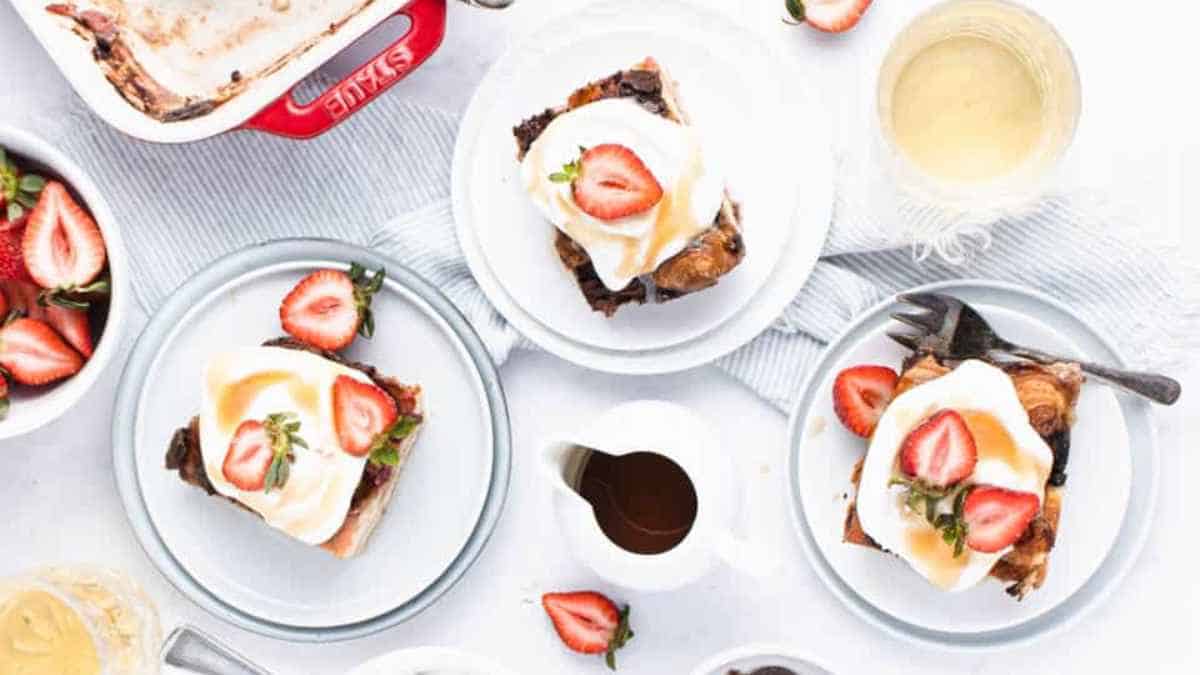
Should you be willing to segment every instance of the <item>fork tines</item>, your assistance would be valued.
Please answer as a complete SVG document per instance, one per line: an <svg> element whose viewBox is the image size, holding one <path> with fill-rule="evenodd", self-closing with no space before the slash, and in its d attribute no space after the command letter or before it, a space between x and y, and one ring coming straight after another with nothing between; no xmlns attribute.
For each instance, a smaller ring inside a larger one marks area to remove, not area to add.
<svg viewBox="0 0 1200 675"><path fill-rule="evenodd" d="M935 332L940 326L941 319L937 314L930 312L924 312L920 313L894 313L889 316L894 320L903 323L923 333L928 333Z"/></svg>
<svg viewBox="0 0 1200 675"><path fill-rule="evenodd" d="M911 351L918 352L920 346L921 336L907 334L890 331L887 334L890 338Z"/></svg>

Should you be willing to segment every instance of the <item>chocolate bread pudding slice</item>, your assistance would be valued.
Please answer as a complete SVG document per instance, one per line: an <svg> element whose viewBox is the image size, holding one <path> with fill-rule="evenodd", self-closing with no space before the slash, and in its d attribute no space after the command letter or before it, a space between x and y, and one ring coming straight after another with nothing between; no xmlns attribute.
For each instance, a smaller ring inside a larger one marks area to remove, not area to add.
<svg viewBox="0 0 1200 675"><path fill-rule="evenodd" d="M657 302L665 302L712 286L741 262L745 254L738 207L725 192L722 203L709 228L691 241L685 248L659 265L652 273L633 279L621 290L612 290L602 282L587 251L581 244L556 227L554 245L560 260L574 276L585 298L593 310L612 316L621 306L630 303L644 303L652 296ZM549 109L518 124L513 130L518 148L517 160L524 160L530 149L551 123L561 115L599 101L611 99L629 99L647 111L681 125L687 125L688 121L679 105L673 82L654 59L648 58L630 68L584 86L572 93L564 106Z"/></svg>
<svg viewBox="0 0 1200 675"><path fill-rule="evenodd" d="M1032 521L1010 552L1003 556L990 571L990 576L1010 584L1005 590L1018 601L1041 586L1046 579L1050 552L1054 545L1060 516L1070 445L1070 428L1074 421L1074 410L1084 378L1078 364L1064 363L1045 365L1022 363L992 363L1008 375L1033 428L1049 446L1053 454L1053 463L1045 488L1045 497L1041 511ZM906 360L895 391L895 396L949 373L955 365L941 362L930 354L914 354ZM845 542L883 550L862 528L854 502L850 502L844 523L843 538ZM862 474L864 458L855 465L851 479L857 490Z"/></svg>
<svg viewBox="0 0 1200 675"><path fill-rule="evenodd" d="M265 342L262 346L305 351L361 372L393 398L400 414L417 418L418 424L403 440L394 442L398 456L398 463L393 467L368 461L350 503L350 508L340 529L320 547L340 558L350 558L360 553L391 500L401 470L415 443L423 417L422 392L419 386L406 385L382 374L374 366L347 361L334 352L315 348L291 338L279 338ZM247 510L251 509L232 497L225 497L217 491L207 475L201 447L200 420L198 415L174 433L165 456L166 469L177 473L181 481L205 491L210 496L223 497L232 503Z"/></svg>

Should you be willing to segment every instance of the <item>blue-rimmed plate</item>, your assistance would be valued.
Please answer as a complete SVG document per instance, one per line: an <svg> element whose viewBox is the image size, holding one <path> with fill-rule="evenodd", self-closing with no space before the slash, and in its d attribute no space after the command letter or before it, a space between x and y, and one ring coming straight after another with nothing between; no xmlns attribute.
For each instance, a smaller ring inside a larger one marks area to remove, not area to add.
<svg viewBox="0 0 1200 675"><path fill-rule="evenodd" d="M114 463L119 491L138 540L159 569L184 595L225 621L272 637L300 641L328 641L356 638L391 627L417 614L444 594L474 562L495 527L507 492L511 460L509 421L498 376L483 344L462 315L441 293L396 261L355 246L329 240L299 239L270 242L226 256L187 281L153 316L134 349L121 381L114 416ZM282 298L305 274L322 267L344 267L352 261L387 269L388 280L373 302L377 328L374 340L357 340L345 353L352 360L373 364L384 373L423 387L428 418L387 511L362 556L342 561L269 528L256 516L190 486L164 468L164 456L173 431L199 412L203 363L220 350L257 344L281 334L277 309Z"/></svg>
<svg viewBox="0 0 1200 675"><path fill-rule="evenodd" d="M911 641L960 650L993 649L1029 641L1072 624L1112 591L1137 559L1152 520L1158 474L1158 459L1149 404L1088 382L1080 395L1058 534L1044 585L1019 602L1005 594L1003 584L990 578L972 589L951 594L936 589L897 557L842 542L842 526L854 490L849 478L853 466L866 452L866 442L843 430L831 406L832 381L840 370L855 364L876 363L898 367L906 352L885 336L886 331L898 326L888 316L900 307L888 300L865 313L833 341L817 365L790 420L790 453L787 473L795 523L804 548L816 572L836 596L864 620L892 634ZM1117 365L1124 362L1109 342L1057 301L1027 289L990 281L959 281L929 285L915 290L947 293L974 305L1007 338L1066 356Z"/></svg>

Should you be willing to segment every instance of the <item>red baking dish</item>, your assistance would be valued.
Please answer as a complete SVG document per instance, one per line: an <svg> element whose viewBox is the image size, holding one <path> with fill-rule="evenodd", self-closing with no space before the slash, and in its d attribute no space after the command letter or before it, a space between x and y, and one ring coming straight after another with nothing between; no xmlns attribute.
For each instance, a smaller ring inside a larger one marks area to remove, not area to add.
<svg viewBox="0 0 1200 675"><path fill-rule="evenodd" d="M359 4L344 3L345 16L309 36L296 24L313 19L302 11L305 0L294 0L292 26L284 9L267 17L280 23L279 30L265 30L255 37L259 44L282 54L248 78L233 68L229 79L210 98L185 96L169 86L161 86L162 95L156 99L139 99L160 82L145 65L141 79L129 76L129 63L140 69L143 63L162 65L159 55L170 49L194 59L204 52L191 46L161 45L165 38L143 25L128 28L100 12L90 12L82 0L80 6L50 6L39 2L15 2L15 8L84 101L104 120L127 134L150 141L172 143L194 141L235 129L250 129L295 138L311 138L331 129L419 67L440 46L445 32L447 0L353 0ZM407 28L384 49L309 103L299 103L293 94L296 85L328 60L380 24L396 16L408 17ZM171 29L162 33L187 34L186 16L175 16ZM259 57L264 52L248 42L236 44L243 56ZM229 25L240 32L249 24L242 15ZM208 29L201 36L211 44L220 36ZM186 82L193 72L180 68L177 82ZM205 67L223 65L215 55L204 62ZM196 21L192 24L211 28L213 21ZM124 48L125 61L114 58ZM300 37L292 48L286 40ZM174 76L167 65L159 70Z"/></svg>

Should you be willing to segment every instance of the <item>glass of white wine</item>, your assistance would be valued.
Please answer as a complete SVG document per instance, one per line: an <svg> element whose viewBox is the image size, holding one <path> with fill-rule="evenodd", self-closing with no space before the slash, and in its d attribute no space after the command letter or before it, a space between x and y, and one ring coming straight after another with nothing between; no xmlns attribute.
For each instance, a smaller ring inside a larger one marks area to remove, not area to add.
<svg viewBox="0 0 1200 675"><path fill-rule="evenodd" d="M1073 55L1057 31L1042 16L1008 0L947 0L918 15L894 40L882 62L877 85L877 104L884 155L901 189L923 201L958 211L974 212L1017 208L1041 193L1072 141L1081 111L1081 86Z"/></svg>

